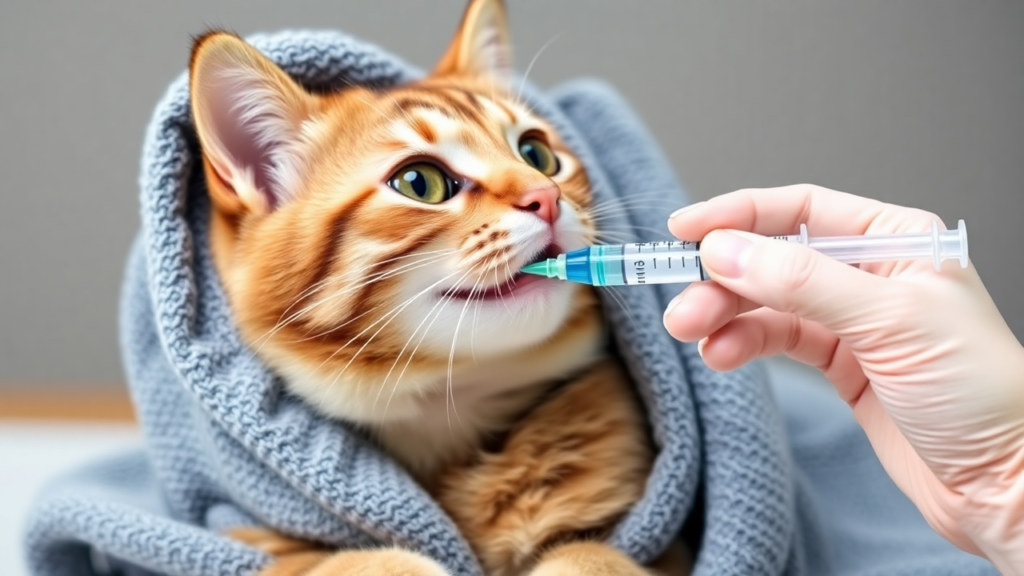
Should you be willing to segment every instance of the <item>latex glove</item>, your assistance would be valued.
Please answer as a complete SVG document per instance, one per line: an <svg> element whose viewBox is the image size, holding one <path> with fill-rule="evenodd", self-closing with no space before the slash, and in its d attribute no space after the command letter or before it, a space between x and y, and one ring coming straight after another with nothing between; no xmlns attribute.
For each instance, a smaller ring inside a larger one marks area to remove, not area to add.
<svg viewBox="0 0 1024 576"><path fill-rule="evenodd" d="M669 228L681 240L701 240L702 263L714 281L689 285L670 305L665 316L666 329L679 340L699 342L705 362L714 370L731 370L755 358L783 354L820 369L853 410L890 477L918 507L933 528L962 549L988 557L1003 574L1024 574L1024 352L1000 315L973 267L965 269L950 260L939 274L930 260L848 266L803 246L727 229L770 235L793 234L805 222L812 236L920 232L929 230L936 215L803 184L784 188L736 191L684 209L670 217Z"/></svg>

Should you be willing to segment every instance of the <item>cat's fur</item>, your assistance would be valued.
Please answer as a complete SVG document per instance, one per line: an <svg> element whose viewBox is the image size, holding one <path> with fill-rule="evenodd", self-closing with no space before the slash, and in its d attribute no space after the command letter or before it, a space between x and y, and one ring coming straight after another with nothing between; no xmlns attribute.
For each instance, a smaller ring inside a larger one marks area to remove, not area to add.
<svg viewBox="0 0 1024 576"><path fill-rule="evenodd" d="M641 495L654 457L643 413L622 369L605 354L605 337L597 297L589 287L547 280L524 281L514 271L543 255L578 248L595 239L589 185L584 168L549 125L520 101L508 80L510 63L504 8L500 0L473 0L449 49L430 77L380 92L353 86L332 94L312 95L242 40L225 33L211 33L196 41L190 69L192 108L212 204L211 249L242 337L286 382L290 390L327 415L360 425L424 485L458 524L489 574L646 574L646 570L599 541ZM265 530L243 530L233 535L278 557L263 576L351 574L444 574L437 564L410 551L390 550L326 552ZM457 193L445 202L428 204L403 195L388 184L397 171L419 161L433 162L458 181ZM546 174L519 152L525 138L535 138L553 151L561 167Z"/></svg>

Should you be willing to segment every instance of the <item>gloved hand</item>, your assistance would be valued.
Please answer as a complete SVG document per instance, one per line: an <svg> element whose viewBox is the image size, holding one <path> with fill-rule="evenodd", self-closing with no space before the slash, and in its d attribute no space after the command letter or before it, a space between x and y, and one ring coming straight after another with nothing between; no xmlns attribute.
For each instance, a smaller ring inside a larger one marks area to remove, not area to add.
<svg viewBox="0 0 1024 576"><path fill-rule="evenodd" d="M972 266L966 269L948 261L940 274L929 260L847 266L800 245L757 236L792 234L805 222L812 236L920 232L929 230L936 215L808 185L781 188L737 191L686 208L672 215L668 228L681 240L701 240L702 263L714 281L689 285L670 305L665 314L666 329L681 341L697 341L709 368L728 371L754 359L783 353L821 370L852 409L889 475L917 506L933 528L962 549L988 557L1003 574L1024 574L1024 351L1007 326Z"/></svg>

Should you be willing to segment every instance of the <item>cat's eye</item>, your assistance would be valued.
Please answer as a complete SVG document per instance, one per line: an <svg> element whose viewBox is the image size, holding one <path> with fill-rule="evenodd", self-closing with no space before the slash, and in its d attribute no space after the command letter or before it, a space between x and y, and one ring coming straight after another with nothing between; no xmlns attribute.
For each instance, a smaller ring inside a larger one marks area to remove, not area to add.
<svg viewBox="0 0 1024 576"><path fill-rule="evenodd" d="M451 198L457 191L458 183L438 167L429 163L421 162L406 166L398 170L388 181L389 186L400 193L412 199L431 204L438 204Z"/></svg>
<svg viewBox="0 0 1024 576"><path fill-rule="evenodd" d="M548 176L552 176L558 173L560 166L557 158L554 153L546 143L534 136L526 136L519 142L519 153L523 160L542 173Z"/></svg>

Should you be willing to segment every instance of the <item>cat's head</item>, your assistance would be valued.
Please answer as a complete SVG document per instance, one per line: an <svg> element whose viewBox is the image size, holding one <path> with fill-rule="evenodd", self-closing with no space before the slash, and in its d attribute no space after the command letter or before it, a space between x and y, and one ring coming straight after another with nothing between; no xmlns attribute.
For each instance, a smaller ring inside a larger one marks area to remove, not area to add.
<svg viewBox="0 0 1024 576"><path fill-rule="evenodd" d="M519 356L536 362L537 378L557 377L586 359L596 342L595 299L584 287L516 273L525 264L593 241L589 183L583 167L552 127L517 97L518 86L509 81L509 47L504 8L499 0L472 0L451 45L433 72L422 81L378 91L353 86L332 94L311 94L242 39L225 33L210 33L195 43L190 71L192 109L212 204L212 249L239 328L249 345L299 392L330 414L352 420L377 421L388 403L394 417L410 416L416 401L468 363Z"/></svg>

